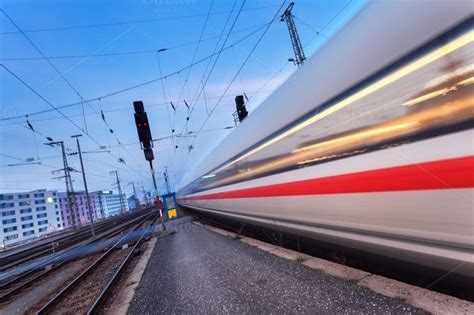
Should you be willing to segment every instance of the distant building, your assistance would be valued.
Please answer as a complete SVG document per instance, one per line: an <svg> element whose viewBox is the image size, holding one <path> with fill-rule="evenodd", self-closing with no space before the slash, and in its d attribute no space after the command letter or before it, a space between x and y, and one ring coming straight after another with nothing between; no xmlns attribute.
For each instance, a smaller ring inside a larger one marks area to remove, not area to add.
<svg viewBox="0 0 474 315"><path fill-rule="evenodd" d="M121 199L119 194L115 194L109 190L102 191L92 192L98 196L98 208L102 215L107 218L113 216L121 214L123 212L129 211L129 209L125 194L122 194L122 206L120 198Z"/></svg>
<svg viewBox="0 0 474 315"><path fill-rule="evenodd" d="M64 224L66 228L72 227L74 225L78 226L83 225L90 223L90 216L88 211L87 202L87 197L85 192L75 192L75 200L73 206L75 213L75 220L69 210L68 202L67 193L63 192L64 193L59 193L59 203L62 217ZM94 193L89 194L90 198L92 217L94 221L103 218L103 217L98 206L99 202L98 199L99 199L98 195Z"/></svg>
<svg viewBox="0 0 474 315"><path fill-rule="evenodd" d="M57 191L39 190L28 192L0 194L0 248L18 243L22 243L49 233L62 230L64 227L59 207Z"/></svg>
<svg viewBox="0 0 474 315"><path fill-rule="evenodd" d="M141 208L140 207L140 203L138 199L135 195L133 195L128 198L127 199L128 207L130 210L135 209Z"/></svg>

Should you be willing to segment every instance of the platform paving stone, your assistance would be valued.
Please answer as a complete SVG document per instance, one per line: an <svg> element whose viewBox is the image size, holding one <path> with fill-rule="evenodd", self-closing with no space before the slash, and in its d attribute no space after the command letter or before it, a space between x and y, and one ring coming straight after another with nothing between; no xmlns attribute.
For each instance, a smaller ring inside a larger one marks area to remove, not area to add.
<svg viewBox="0 0 474 315"><path fill-rule="evenodd" d="M345 280L339 279L297 263L286 260L234 239L211 231L201 226L191 223L188 218L182 218L168 224L176 233L164 238L158 239L128 312L130 314L180 314L184 313L201 314L287 314L291 313L320 314L420 314L424 312L401 301L389 298Z"/></svg>

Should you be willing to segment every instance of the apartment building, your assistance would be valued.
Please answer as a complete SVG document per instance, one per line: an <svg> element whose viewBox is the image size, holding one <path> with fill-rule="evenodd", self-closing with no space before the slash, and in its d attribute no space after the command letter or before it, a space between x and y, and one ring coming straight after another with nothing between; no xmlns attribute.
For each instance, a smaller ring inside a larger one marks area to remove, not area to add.
<svg viewBox="0 0 474 315"><path fill-rule="evenodd" d="M36 190L30 192L8 193L0 194L0 248L15 244L26 242L46 234L61 230L64 228L58 201L58 195L57 191L41 190Z"/></svg>
<svg viewBox="0 0 474 315"><path fill-rule="evenodd" d="M59 203L61 214L64 224L65 228L84 225L90 223L90 216L88 211L87 202L87 197L84 191L75 192L75 196L73 200L74 218L69 209L68 202L67 193L59 193ZM89 193L90 198L92 217L94 221L96 221L103 218L102 214L98 207L99 203L98 199L98 195L95 193Z"/></svg>

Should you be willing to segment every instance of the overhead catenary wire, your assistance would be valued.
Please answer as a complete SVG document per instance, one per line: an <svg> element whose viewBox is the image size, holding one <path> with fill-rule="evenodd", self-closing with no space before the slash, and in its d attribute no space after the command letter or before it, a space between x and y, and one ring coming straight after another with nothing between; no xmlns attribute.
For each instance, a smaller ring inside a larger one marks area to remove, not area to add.
<svg viewBox="0 0 474 315"><path fill-rule="evenodd" d="M137 84L118 90L99 96L83 100L85 102L89 102L96 101L107 98L145 86L149 85L164 79L178 74L183 71L202 63L220 53L229 49L234 45L244 41L249 38L256 34L266 26L265 24L244 36L232 44L226 46L222 49L218 51L204 57L173 72L163 76ZM0 121L21 118L26 114L0 118ZM56 107L59 109L80 105L80 102L75 102L69 104ZM51 110L43 110L27 114L30 116L38 115L43 113L53 111ZM2 63L2 67L5 67Z"/></svg>
<svg viewBox="0 0 474 315"><path fill-rule="evenodd" d="M150 54L154 54L160 49L156 48L154 49L137 50L129 51L123 51L103 53L86 54L64 55L55 55L47 56L47 58L51 60L58 59L74 59L81 58L104 57L127 56ZM41 56L37 57L8 57L0 58L0 62L11 61L40 61L45 59ZM199 42L199 40L192 41L166 47L167 52L168 51L184 47L193 45ZM239 33L245 32L251 30L261 27L265 25L256 25L256 26L244 28L237 30L233 32L234 34ZM209 41L217 39L225 35L217 35L202 39L201 38L201 42Z"/></svg>
<svg viewBox="0 0 474 315"><path fill-rule="evenodd" d="M175 20L193 18L199 17L203 17L207 15L205 12L200 14L184 15L180 16L149 19L134 20L128 21L113 22L107 23L101 23L85 25L81 25L61 27L42 28L26 30L23 32L28 33L33 33L44 32L59 31L80 29L95 28L135 24L149 23L154 22ZM265 6L260 6L248 8L242 11L253 11L270 8L276 7L278 5L267 5ZM216 11L210 15L221 15L225 14L232 13L232 11ZM5 31L0 33L0 35L12 34L16 34L21 33L18 31Z"/></svg>
<svg viewBox="0 0 474 315"><path fill-rule="evenodd" d="M185 124L181 132L182 133L186 131L188 127L190 118L197 104L197 100L201 95L216 65L230 36L245 5L246 1L247 0L243 0L241 5L225 38L220 50L219 50L209 71L206 76L206 72L212 60L209 60L208 64L206 68L203 77L205 76L207 77L202 81L202 86L199 90L199 85L198 87L199 93L193 97L193 101L190 109L187 115ZM180 141L178 140L178 145L175 146L171 160L167 163L170 167L174 160L174 157ZM230 19L231 15L230 13L222 31L224 32ZM236 5L237 1L235 0L231 11L233 11ZM214 49L214 53L219 44L219 41ZM188 146L188 149L192 149L192 147ZM232 48L235 43L229 47Z"/></svg>
<svg viewBox="0 0 474 315"><path fill-rule="evenodd" d="M7 18L18 30L27 40L34 48L47 62L54 70L73 91L79 96L80 100L79 104L83 105L84 99L80 93L64 75L45 55L42 51L30 38L11 17L7 14L5 10L1 9L0 10ZM100 146L101 145L95 138L91 136L89 132L83 128L82 128L74 122L46 99L34 89L24 81L22 80L8 68L1 64L3 68L7 70L11 74L18 79L32 91L44 101L52 107L65 118L75 127L80 130L84 133L93 141ZM124 160L122 158L118 158L113 154L109 152L110 155L114 156L119 162ZM138 169L138 173L142 176L139 165L137 162ZM113 135L119 144L121 143L117 136ZM110 128L111 133L113 133L112 129ZM93 109L92 106L88 105ZM84 101L87 103L89 101Z"/></svg>
<svg viewBox="0 0 474 315"><path fill-rule="evenodd" d="M284 0L282 4L273 17L271 21L264 30L244 60L241 65L232 79L227 85L221 97L217 101L211 110L210 113L202 124L198 131L202 130L207 123L217 107L220 103L225 95L228 91L250 58L253 53L256 49L272 24L273 21L275 21L279 13L283 7L287 0ZM196 138L194 138L191 145L193 146L195 142ZM190 155L188 152L188 158L186 159L185 166Z"/></svg>

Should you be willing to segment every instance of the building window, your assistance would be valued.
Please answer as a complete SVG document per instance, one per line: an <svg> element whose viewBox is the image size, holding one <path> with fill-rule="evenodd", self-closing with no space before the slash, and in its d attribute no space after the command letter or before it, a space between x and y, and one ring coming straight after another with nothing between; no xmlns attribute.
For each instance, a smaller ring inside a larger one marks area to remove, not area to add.
<svg viewBox="0 0 474 315"><path fill-rule="evenodd" d="M11 218L13 219L7 219L2 221L3 224L7 224L16 223L16 218Z"/></svg>
<svg viewBox="0 0 474 315"><path fill-rule="evenodd" d="M11 226L13 227L4 228L3 231L5 233L15 231L17 230L17 226Z"/></svg>
<svg viewBox="0 0 474 315"><path fill-rule="evenodd" d="M26 199L30 198L30 195L28 194L19 194L18 197L20 199Z"/></svg>
<svg viewBox="0 0 474 315"><path fill-rule="evenodd" d="M29 228L34 226L34 223L27 223L29 224L24 224L22 225L22 229Z"/></svg>
<svg viewBox="0 0 474 315"><path fill-rule="evenodd" d="M44 197L44 193L35 193L34 196L36 198L41 198L39 197L43 198Z"/></svg>
<svg viewBox="0 0 474 315"><path fill-rule="evenodd" d="M27 206L31 205L31 201L20 201L19 204L19 206Z"/></svg>
<svg viewBox="0 0 474 315"><path fill-rule="evenodd" d="M10 235L5 237L7 241L10 240L16 239L18 238L18 234L12 234L14 235Z"/></svg>
<svg viewBox="0 0 474 315"><path fill-rule="evenodd" d="M14 203L1 203L0 205L0 209L9 208L14 207Z"/></svg>
<svg viewBox="0 0 474 315"><path fill-rule="evenodd" d="M41 214L37 214L36 216L38 219L41 218L47 217L47 213L43 213Z"/></svg>
<svg viewBox="0 0 474 315"><path fill-rule="evenodd" d="M13 200L13 195L8 195L0 194L0 200Z"/></svg>
<svg viewBox="0 0 474 315"><path fill-rule="evenodd" d="M21 221L26 221L34 219L32 218L34 217L30 215L30 216L21 217Z"/></svg>
<svg viewBox="0 0 474 315"><path fill-rule="evenodd" d="M23 232L23 236L26 236L34 234L34 230L30 230L30 231Z"/></svg>
<svg viewBox="0 0 474 315"><path fill-rule="evenodd" d="M61 224L57 224L57 227L60 228L61 226Z"/></svg>
<svg viewBox="0 0 474 315"><path fill-rule="evenodd" d="M36 207L36 211L38 212L41 211L45 211L46 209L46 207L44 206L40 207Z"/></svg>
<svg viewBox="0 0 474 315"><path fill-rule="evenodd" d="M2 217L5 216L15 215L15 210L10 210L12 211L6 211L2 212Z"/></svg>
<svg viewBox="0 0 474 315"><path fill-rule="evenodd" d="M42 221L38 221L38 225L41 225L48 224L48 220L44 220Z"/></svg>
<svg viewBox="0 0 474 315"><path fill-rule="evenodd" d="M60 223L60 218L59 217L56 218L58 223L59 221Z"/></svg>
<svg viewBox="0 0 474 315"><path fill-rule="evenodd" d="M32 211L32 209L31 208L27 208L25 209L21 209L20 212L22 214L31 213Z"/></svg>
<svg viewBox="0 0 474 315"><path fill-rule="evenodd" d="M38 232L39 230L39 233L47 231L47 227L41 227L43 228L39 228Z"/></svg>
<svg viewBox="0 0 474 315"><path fill-rule="evenodd" d="M58 205L56 203L55 208L58 208Z"/></svg>
<svg viewBox="0 0 474 315"><path fill-rule="evenodd" d="M42 200L35 200L35 204L45 204L45 200L44 199Z"/></svg>

